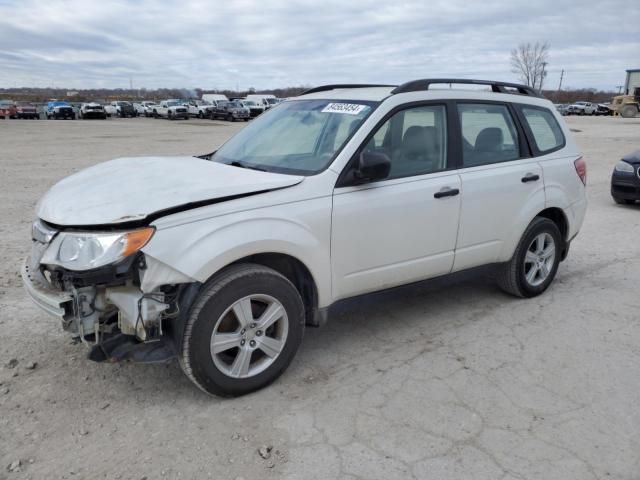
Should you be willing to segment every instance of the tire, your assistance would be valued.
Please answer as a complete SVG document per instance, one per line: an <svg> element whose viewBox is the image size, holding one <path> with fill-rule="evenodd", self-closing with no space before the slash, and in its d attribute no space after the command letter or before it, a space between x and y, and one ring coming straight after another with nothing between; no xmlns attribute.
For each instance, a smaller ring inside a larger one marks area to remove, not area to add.
<svg viewBox="0 0 640 480"><path fill-rule="evenodd" d="M232 114L227 114L226 119L226 120L231 122L233 121L233 117Z"/></svg>
<svg viewBox="0 0 640 480"><path fill-rule="evenodd" d="M541 294L546 290L553 280L558 268L565 242L556 224L552 221L543 217L536 217L529 225L525 231L517 247L511 260L499 267L497 282L500 288L514 296L530 298ZM545 265L541 268L524 259L528 258L543 259L536 252L540 252L548 257L542 261ZM538 248L537 240L543 238L543 249ZM553 244L553 256L549 255L549 248ZM532 273L532 279L527 275ZM535 252L529 250L533 248Z"/></svg>
<svg viewBox="0 0 640 480"><path fill-rule="evenodd" d="M614 200L616 204L623 205L634 205L636 201L628 199L624 199L613 197Z"/></svg>
<svg viewBox="0 0 640 480"><path fill-rule="evenodd" d="M222 396L240 396L267 386L279 377L292 361L302 341L305 321L305 309L299 293L289 280L274 270L260 265L250 264L238 264L225 269L206 283L191 307L186 321L179 359L183 371L194 384L207 393ZM264 332L259 331L261 314L269 308L281 312ZM217 354L212 353L212 337L225 334L230 338ZM243 311L240 305L249 306L250 318L244 323L245 331L235 311ZM272 350L273 357L264 353L262 340L270 337L269 345L278 346L278 351ZM248 363L240 360L248 358ZM252 298L246 303L248 297Z"/></svg>
<svg viewBox="0 0 640 480"><path fill-rule="evenodd" d="M620 111L620 115L624 118L634 118L638 113L638 107L634 105L625 105Z"/></svg>
<svg viewBox="0 0 640 480"><path fill-rule="evenodd" d="M169 109L167 112L167 117L169 120L173 120L173 116L171 111Z"/></svg>
<svg viewBox="0 0 640 480"><path fill-rule="evenodd" d="M203 119L204 119L204 113L201 111L199 111L198 116L198 118Z"/></svg>

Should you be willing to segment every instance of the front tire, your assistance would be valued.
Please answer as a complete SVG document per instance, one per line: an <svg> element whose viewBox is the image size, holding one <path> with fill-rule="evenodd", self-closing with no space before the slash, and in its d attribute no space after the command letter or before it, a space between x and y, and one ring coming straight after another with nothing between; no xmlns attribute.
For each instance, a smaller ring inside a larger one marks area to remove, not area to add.
<svg viewBox="0 0 640 480"><path fill-rule="evenodd" d="M302 340L305 320L305 309L299 293L289 280L274 270L256 264L238 264L225 269L205 284L189 312L182 341L180 360L183 371L199 388L208 393L223 396L238 396L263 388L279 377L292 361Z"/></svg>
<svg viewBox="0 0 640 480"><path fill-rule="evenodd" d="M498 286L506 292L515 296L529 298L539 295L545 291L554 279L558 268L564 246L564 241L556 223L544 217L536 217L529 225L525 231L510 261L500 266L497 279Z"/></svg>

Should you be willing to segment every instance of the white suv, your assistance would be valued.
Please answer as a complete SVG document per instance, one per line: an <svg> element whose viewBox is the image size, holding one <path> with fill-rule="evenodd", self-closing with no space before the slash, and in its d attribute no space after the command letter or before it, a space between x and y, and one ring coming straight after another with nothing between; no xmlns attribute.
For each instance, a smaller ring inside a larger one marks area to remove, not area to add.
<svg viewBox="0 0 640 480"><path fill-rule="evenodd" d="M217 151L201 157L122 158L94 166L58 182L39 202L33 230L33 250L22 271L25 287L37 305L61 319L63 327L90 345L89 358L99 360L161 361L177 357L186 375L205 392L236 396L262 387L276 379L290 363L301 342L305 325L320 325L326 320L328 308L338 300L487 264L496 264L500 287L519 297L540 295L552 281L586 215L586 167L564 123L552 104L528 87L497 82L443 79L412 81L398 87L349 85L317 87L272 109L240 131ZM443 82L488 85L488 91L431 88Z"/></svg>

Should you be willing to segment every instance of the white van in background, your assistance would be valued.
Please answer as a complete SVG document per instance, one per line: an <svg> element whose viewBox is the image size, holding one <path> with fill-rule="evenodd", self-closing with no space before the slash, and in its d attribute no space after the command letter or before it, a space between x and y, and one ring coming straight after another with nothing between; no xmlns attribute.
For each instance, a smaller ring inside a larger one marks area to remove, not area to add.
<svg viewBox="0 0 640 480"><path fill-rule="evenodd" d="M259 105L264 106L265 110L270 108L278 104L279 100L274 95L270 94L248 94L245 99L253 101Z"/></svg>
<svg viewBox="0 0 640 480"><path fill-rule="evenodd" d="M202 96L202 100L205 101L215 103L213 102L222 101L229 101L229 100L226 95L222 94L203 94Z"/></svg>

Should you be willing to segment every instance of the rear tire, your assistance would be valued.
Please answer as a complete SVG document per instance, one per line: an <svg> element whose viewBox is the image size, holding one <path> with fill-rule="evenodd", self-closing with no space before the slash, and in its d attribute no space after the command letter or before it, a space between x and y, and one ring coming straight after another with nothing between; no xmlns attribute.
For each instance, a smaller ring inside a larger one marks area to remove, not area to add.
<svg viewBox="0 0 640 480"><path fill-rule="evenodd" d="M201 389L207 393L222 396L238 396L263 388L279 377L290 364L298 349L304 333L305 309L299 293L289 280L274 270L260 265L250 264L238 264L225 269L206 283L193 304L188 315L181 344L180 363L185 374ZM265 325L264 330L259 330L261 321Z"/></svg>
<svg viewBox="0 0 640 480"><path fill-rule="evenodd" d="M511 295L529 298L539 295L545 291L554 279L558 268L565 242L556 224L552 221L543 217L536 217L529 225L525 231L510 261L500 266L498 271L497 282L500 288Z"/></svg>

